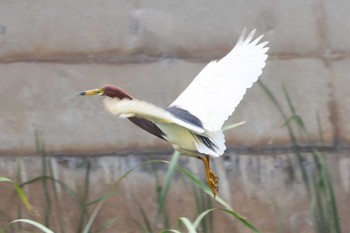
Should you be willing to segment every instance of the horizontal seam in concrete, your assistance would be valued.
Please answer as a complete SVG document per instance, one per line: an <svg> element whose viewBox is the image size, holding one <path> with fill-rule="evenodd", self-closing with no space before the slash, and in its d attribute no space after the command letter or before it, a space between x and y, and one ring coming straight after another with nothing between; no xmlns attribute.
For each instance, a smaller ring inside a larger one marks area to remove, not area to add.
<svg viewBox="0 0 350 233"><path fill-rule="evenodd" d="M72 154L68 153L47 152L47 155L50 155L54 157L99 157L114 156L125 157L133 155L134 156L153 156L157 157L161 156L168 157L173 154L173 150L149 150L145 151L139 150L124 150L117 153L113 152L96 153L92 154L76 153ZM231 147L226 150L223 156L238 155L251 155L262 156L266 155L289 154L293 154L295 150L290 146L286 146L272 147L268 146L266 147L260 147L256 148L246 147ZM323 153L335 152L340 153L350 153L350 145L345 144L339 145L338 144L335 146L307 146L301 145L297 148L299 152L304 153L312 153L316 149L318 152ZM9 157L31 157L40 155L40 153L34 154L16 155L16 156L4 154L0 153L0 157L4 158Z"/></svg>
<svg viewBox="0 0 350 233"><path fill-rule="evenodd" d="M140 55L120 56L93 56L89 55L85 56L68 56L70 55L59 57L44 57L40 58L30 57L24 57L20 58L16 57L10 57L0 58L0 64L21 63L51 63L74 64L131 64L148 63L152 63L164 60L183 60L193 62L207 62L220 59L222 57L201 58L197 57L165 56L151 56L144 54L138 54ZM303 54L289 53L273 53L269 54L269 60L278 60L301 59L326 59L332 61L342 60L343 59L350 58L350 53L341 53L337 52L331 53L307 53Z"/></svg>

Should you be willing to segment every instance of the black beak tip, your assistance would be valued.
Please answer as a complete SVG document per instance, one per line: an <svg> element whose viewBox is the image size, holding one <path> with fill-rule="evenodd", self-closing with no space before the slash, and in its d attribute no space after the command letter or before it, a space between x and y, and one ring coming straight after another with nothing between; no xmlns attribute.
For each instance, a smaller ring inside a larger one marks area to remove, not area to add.
<svg viewBox="0 0 350 233"><path fill-rule="evenodd" d="M86 93L87 92L84 91L76 93L76 95L86 95Z"/></svg>

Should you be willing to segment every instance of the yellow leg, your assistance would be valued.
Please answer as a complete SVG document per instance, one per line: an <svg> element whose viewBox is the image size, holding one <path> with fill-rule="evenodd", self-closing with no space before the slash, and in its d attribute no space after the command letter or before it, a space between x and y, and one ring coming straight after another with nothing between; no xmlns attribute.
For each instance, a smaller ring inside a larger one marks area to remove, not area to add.
<svg viewBox="0 0 350 233"><path fill-rule="evenodd" d="M216 195L219 190L218 183L219 179L218 178L210 168L210 163L208 154L203 157L201 156L197 156L197 158L203 161L205 166L206 177L209 188L210 188L212 193L214 197L214 199Z"/></svg>

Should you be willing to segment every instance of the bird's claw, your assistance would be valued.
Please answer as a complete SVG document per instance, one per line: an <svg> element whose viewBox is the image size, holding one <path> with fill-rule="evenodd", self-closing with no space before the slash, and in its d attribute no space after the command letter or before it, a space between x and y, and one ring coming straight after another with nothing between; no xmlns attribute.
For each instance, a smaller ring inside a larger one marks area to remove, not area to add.
<svg viewBox="0 0 350 233"><path fill-rule="evenodd" d="M211 171L209 171L209 174L207 178L208 185L211 190L212 193L214 197L214 199L219 190L218 181L219 183L219 178Z"/></svg>
<svg viewBox="0 0 350 233"><path fill-rule="evenodd" d="M219 184L218 186L219 180L219 178L214 174L210 168L209 157L208 155L204 156L197 156L197 158L203 161L205 166L205 172L208 185L215 199L217 192L218 194L219 188Z"/></svg>

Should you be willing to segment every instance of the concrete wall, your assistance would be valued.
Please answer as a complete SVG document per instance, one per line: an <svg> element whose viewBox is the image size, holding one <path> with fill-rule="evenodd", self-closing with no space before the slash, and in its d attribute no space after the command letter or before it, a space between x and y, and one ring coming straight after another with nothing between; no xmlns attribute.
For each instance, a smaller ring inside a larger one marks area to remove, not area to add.
<svg viewBox="0 0 350 233"><path fill-rule="evenodd" d="M310 204L298 164L293 153L278 152L273 154L266 154L254 155L246 153L237 154L227 153L223 159L214 161L214 167L220 178L220 186L219 197L223 198L235 211L244 216L263 232L304 233L312 233L316 232L310 212ZM158 164L143 166L135 170L120 182L116 183L127 171L147 161L165 158L166 154L147 156L135 153L124 156L116 156L110 155L88 158L91 163L88 200L92 201L114 190L115 194L106 201L99 212L96 220L93 225L95 230L109 219L117 218L110 229L104 232L125 232L130 233L141 232L137 222L145 226L140 209L141 205L150 222L154 223L157 209L157 190L156 185L165 175L167 164ZM64 224L65 232L75 232L81 216L79 205L76 200L83 200L85 186L86 166L80 166L87 160L86 156L76 157L57 156L50 161L53 176L63 182L55 184L60 205L58 209L51 183L47 184L51 198L51 215L50 228L60 233L60 218ZM178 228L176 221L181 217L187 217L193 222L197 216L194 190L198 190L188 177L177 171L173 180L166 203L169 220L172 228ZM325 153L327 164L332 173L340 218L343 232L349 232L350 228L348 220L350 216L348 205L350 197L350 159L347 153ZM22 181L27 181L39 176L42 169L41 160L35 157L23 157L15 159L7 157L0 159L0 169L2 173ZM32 219L44 224L44 185L40 179L25 186L25 190L33 207L33 211L24 211L22 205L22 217ZM15 192L10 184L1 183L0 196L0 208L1 212L0 227L18 217ZM214 233L234 232L243 233L252 233L249 229L231 217L221 212L214 212ZM179 165L189 170L195 177L204 180L203 164L197 160L189 158L181 158ZM309 153L305 153L304 162L310 170L314 167L312 158ZM162 220L153 225L155 233L164 229ZM212 207L223 207L212 199ZM92 205L89 209L90 214L96 206ZM64 189L63 184L71 190Z"/></svg>
<svg viewBox="0 0 350 233"><path fill-rule="evenodd" d="M0 53L1 87L0 152L5 153L30 154L34 152L33 128L40 130L49 150L61 153L96 153L134 147L169 147L126 122L116 119L103 111L100 98L82 98L73 95L78 91L111 83L121 86L137 97L165 107L183 90L208 61L222 57L234 44L243 28L257 28L259 33L265 33L265 39L270 41L270 57L262 79L286 106L281 88L282 82L286 85L312 136L318 135L315 120L316 110L320 113L326 142L331 144L336 140L345 144L349 142L347 117L349 110L346 106L348 57L349 43L346 36L350 28L346 19L349 5L346 1L326 2L316 1L220 1L163 2L151 1L83 1L1 1L0 6ZM246 125L227 134L227 139L230 144L245 146L281 145L289 139L284 129L280 128L282 120L269 100L256 84L248 93L229 122L247 121Z"/></svg>
<svg viewBox="0 0 350 233"><path fill-rule="evenodd" d="M171 146L140 130L125 120L117 119L104 111L100 97L93 98L74 96L76 92L110 83L119 85L137 97L165 107L170 104L204 66L211 60L220 58L230 50L244 27L250 29L257 28L259 34L263 33L270 42L269 60L261 78L277 97L284 108L288 107L281 86L285 85L313 140L321 144L316 118L318 111L322 124L324 143L332 149L347 149L350 142L349 100L350 44L350 2L345 0L326 1L320 0L260 1L256 0L186 1L122 1L102 0L72 1L68 0L56 1L35 0L27 1L12 1L2 0L0 6L0 155L6 156L23 155L35 155L34 130L38 131L48 151L56 155L66 155L127 154L131 151L171 154ZM226 133L229 159L235 159L232 149L282 149L281 160L288 154L289 137L285 128L281 127L283 119L259 85L253 85L228 123L247 121L245 125ZM227 183L243 180L241 188L248 197L256 191L247 188L252 181L243 179L242 174L250 174L258 169L274 168L270 157L257 154L244 154L249 158L264 161L267 165L257 168L246 166L244 172L226 178ZM270 225L270 220L249 213L245 206L236 206L254 222L261 220L263 228L272 232L276 225ZM285 189L295 191L292 195L300 197L299 203L307 202L305 195L298 196L298 192L304 193L303 187L296 185L298 181L294 180L296 186ZM282 199L287 191L275 190L279 205L290 205L294 199L284 203ZM348 199L349 188L336 190L340 197L341 205ZM0 176L15 177L11 170L3 170ZM297 232L287 223L282 223L289 232ZM262 209L267 202L255 205L252 209ZM349 169L343 169L345 177L350 177ZM32 174L39 168L33 165ZM221 192L226 196L234 191ZM301 207L297 213L306 213ZM333 173L337 172L338 166L333 167ZM117 158L113 163L121 162ZM8 160L4 156L3 163Z"/></svg>

